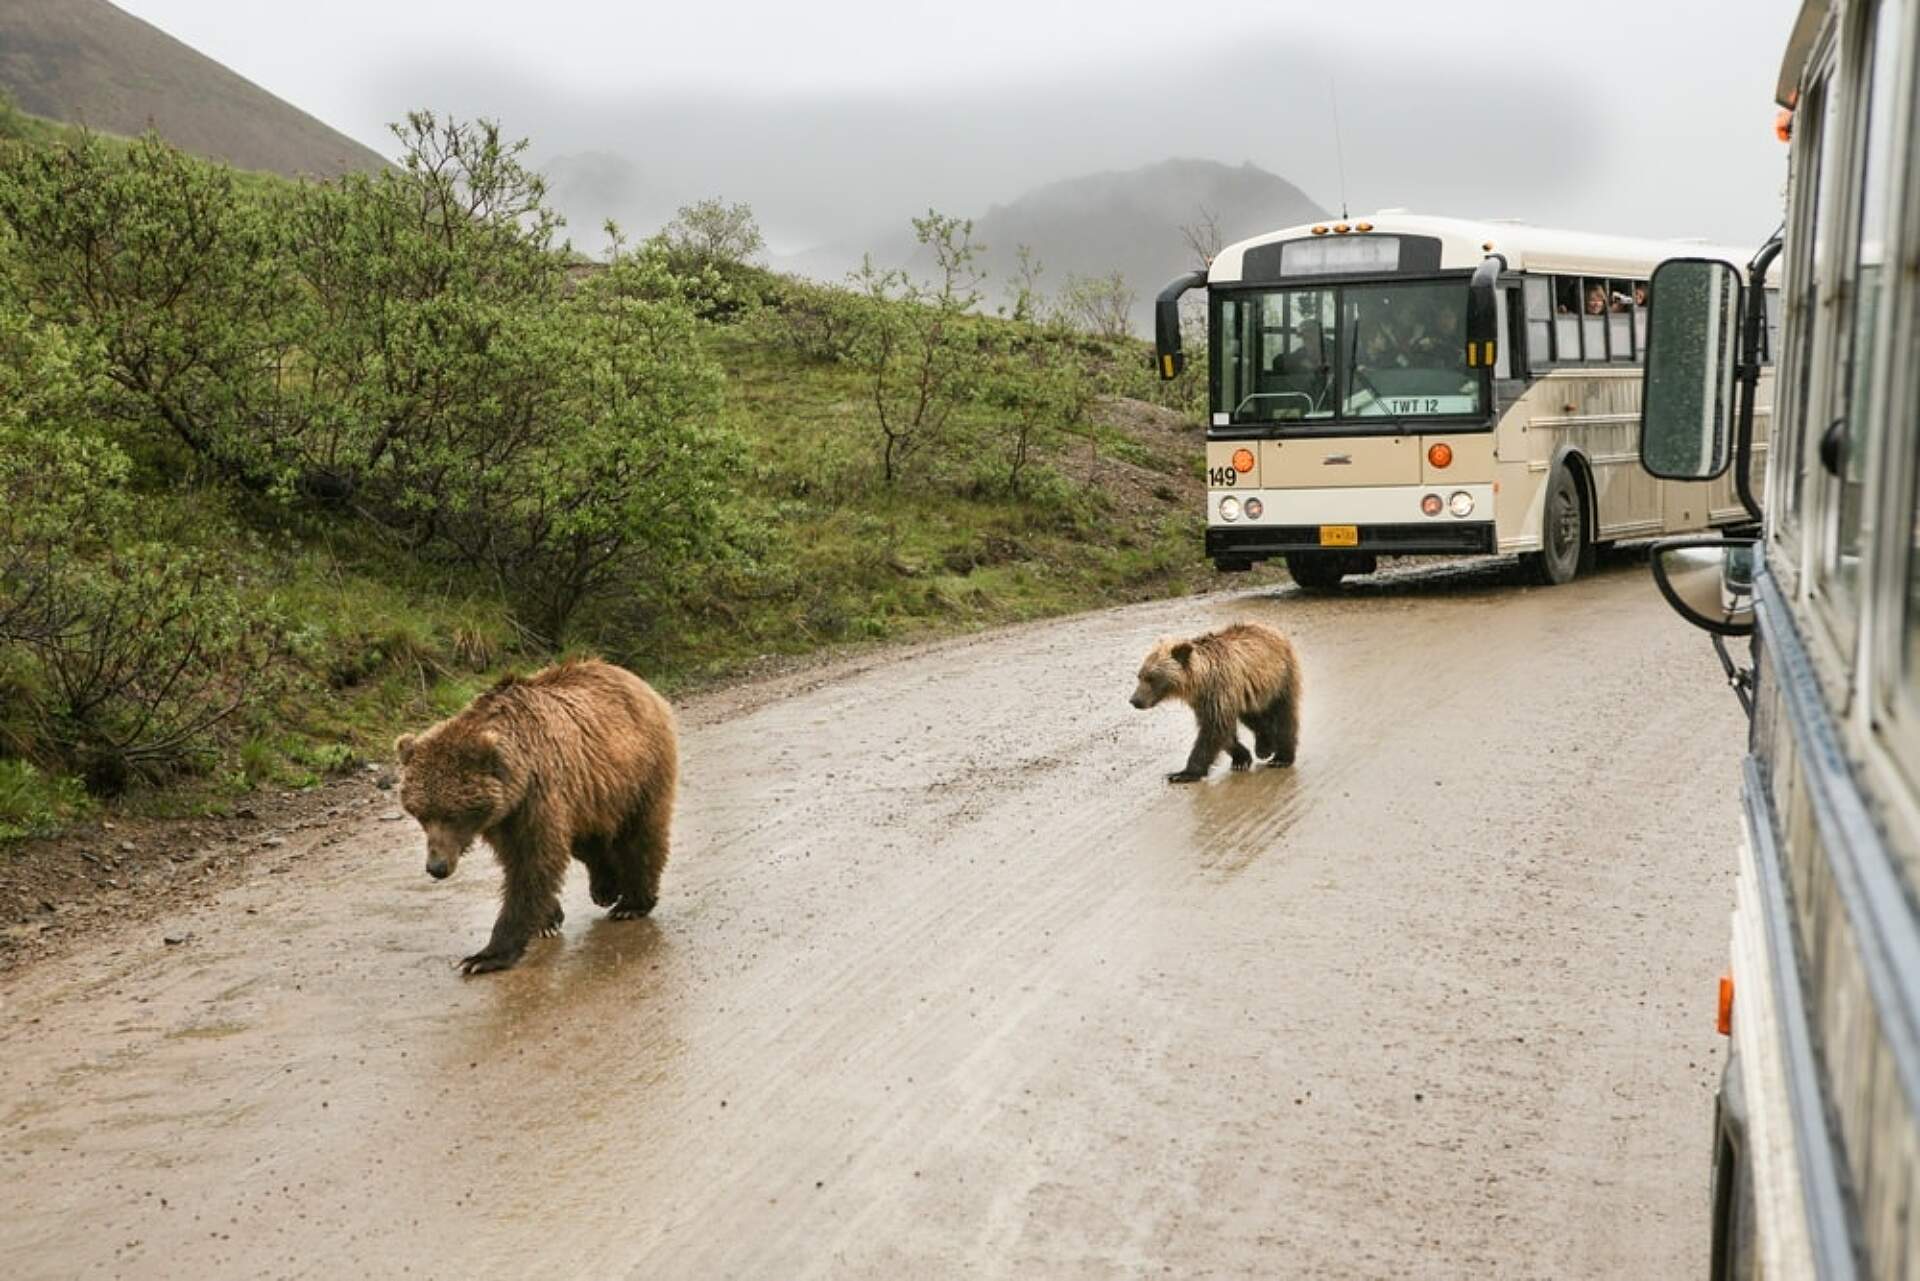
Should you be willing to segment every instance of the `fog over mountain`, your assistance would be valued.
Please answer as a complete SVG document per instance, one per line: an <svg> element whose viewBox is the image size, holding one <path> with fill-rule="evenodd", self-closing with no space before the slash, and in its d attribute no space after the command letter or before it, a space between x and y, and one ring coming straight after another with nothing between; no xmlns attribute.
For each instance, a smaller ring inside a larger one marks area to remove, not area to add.
<svg viewBox="0 0 1920 1281"><path fill-rule="evenodd" d="M488 114L534 142L533 156L553 175L555 196L584 244L598 244L597 224L610 215L639 232L659 226L677 205L710 195L752 203L776 255L896 243L911 216L927 209L980 218L1051 183L1191 156L1257 168L1313 191L1322 206L1337 207L1341 186L1326 51L1301 42L1244 45L1187 74L1147 65L1063 68L1057 78L978 87L932 86L926 92L794 90L778 95L684 89L622 93L577 89L500 67L426 59L381 73L375 91L465 114ZM1348 202L1357 210L1390 205L1595 224L1601 124L1580 100L1555 94L1548 69L1509 68L1498 93L1461 94L1458 67L1402 55L1374 54L1341 71L1340 109ZM1209 193L1180 190L1181 170L1160 173L1159 204L1188 218ZM1087 240L1107 235L1097 224L1087 226Z"/></svg>
<svg viewBox="0 0 1920 1281"><path fill-rule="evenodd" d="M1318 217L1325 207L1284 179L1252 165L1228 166L1210 160L1175 159L1124 171L1093 174L1044 185L1005 204L993 205L974 219L973 241L983 249L979 261L988 276L986 295L992 304L1008 301L1021 247L1029 249L1043 270L1037 283L1041 294L1056 297L1073 276L1097 277L1118 271L1134 292L1133 323L1141 333L1149 327L1153 294L1170 279L1195 264L1195 253L1183 231L1209 222L1222 243ZM924 277L931 257L918 243L909 223L865 237L833 242L772 260L775 267L826 280L840 280L870 253L877 264L902 265Z"/></svg>
<svg viewBox="0 0 1920 1281"><path fill-rule="evenodd" d="M1131 173L1128 201L1147 183L1161 213L1203 204L1201 170L1152 169L1177 156L1276 176L1331 212L1344 201L1357 214L1387 206L1639 234L1757 244L1778 221L1785 153L1770 134L1779 49L1798 0L1676 5L1669 0L1615 0L1605 8L1484 0L1470 11L1425 0L1375 0L1361 8L1215 0L1199 12L1124 0L1094 6L1013 0L836 0L803 8L773 0L736 0L723 15L693 7L550 0L533 10L515 0L334 0L327 6L262 5L256 0L119 0L123 6L355 137L391 151L382 127L418 106L500 120L512 135L528 137L582 248L600 247L599 223L611 214L637 234L658 228L679 205L712 195L753 204L775 260L841 256L852 247L897 245L912 216L932 207L992 224L1053 184ZM1049 257L1056 282L1083 245L1163 235L1118 209L1059 217L1073 231Z"/></svg>

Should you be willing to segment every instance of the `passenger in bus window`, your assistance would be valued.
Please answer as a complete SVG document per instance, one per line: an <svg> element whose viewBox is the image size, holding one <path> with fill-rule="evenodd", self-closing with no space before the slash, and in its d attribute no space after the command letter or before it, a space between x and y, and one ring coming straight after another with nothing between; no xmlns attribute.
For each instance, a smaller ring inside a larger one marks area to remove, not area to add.
<svg viewBox="0 0 1920 1281"><path fill-rule="evenodd" d="M1605 285L1597 281L1589 283L1586 293L1585 312L1589 315L1605 315L1608 310L1608 297Z"/></svg>
<svg viewBox="0 0 1920 1281"><path fill-rule="evenodd" d="M1638 308L1643 309L1647 307L1649 295L1647 282L1637 280L1633 287L1634 305Z"/></svg>
<svg viewBox="0 0 1920 1281"><path fill-rule="evenodd" d="M1556 277L1554 281L1556 296L1556 313L1562 315L1571 315L1576 313L1579 294L1578 283L1576 279L1568 277Z"/></svg>
<svg viewBox="0 0 1920 1281"><path fill-rule="evenodd" d="M1621 281L1612 281L1609 285L1609 310L1613 313L1627 313L1631 310L1632 300L1627 290L1628 286L1627 282Z"/></svg>

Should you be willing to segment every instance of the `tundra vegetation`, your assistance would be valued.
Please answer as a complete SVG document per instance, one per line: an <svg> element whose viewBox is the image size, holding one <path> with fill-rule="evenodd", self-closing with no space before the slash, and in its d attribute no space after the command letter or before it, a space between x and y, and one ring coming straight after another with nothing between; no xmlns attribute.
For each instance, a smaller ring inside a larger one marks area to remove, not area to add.
<svg viewBox="0 0 1920 1281"><path fill-rule="evenodd" d="M303 184L222 168L147 137L128 141L53 126L0 105L0 840L50 830L103 803L175 812L220 806L253 785L301 786L379 752L396 728L456 709L499 671L590 648L673 691L778 656L854 642L929 635L1203 586L1213 580L1197 553L1199 433L1144 399L1196 420L1197 382L1158 386L1143 346L1116 327L1117 280L1048 299L1026 254L1015 315L985 315L970 224L932 212L915 224L931 274L872 264L842 288L781 276L754 264L764 242L749 208L710 200L688 207L659 235L635 242L610 225L595 258L573 248L523 150L495 125L416 114L394 129L403 159L385 172Z"/></svg>

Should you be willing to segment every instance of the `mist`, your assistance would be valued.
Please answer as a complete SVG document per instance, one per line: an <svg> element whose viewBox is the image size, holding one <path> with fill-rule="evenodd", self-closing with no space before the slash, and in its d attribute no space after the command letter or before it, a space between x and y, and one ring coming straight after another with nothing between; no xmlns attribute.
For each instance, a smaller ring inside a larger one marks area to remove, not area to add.
<svg viewBox="0 0 1920 1281"><path fill-rule="evenodd" d="M1796 7L1792 0L1678 6L1658 0L1619 0L1602 11L1513 0L1487 0L1471 10L1398 0L1331 11L1224 0L1202 16L1118 0L1099 8L1037 0L981 0L963 10L906 0L888 6L855 0L805 10L741 0L723 15L651 3L617 7L583 0L549 0L536 17L502 0L423 0L405 7L341 0L326 14L231 0L126 0L126 5L390 155L382 124L419 107L498 119L548 174L577 245L596 249L606 216L643 235L688 202L713 195L753 205L775 259L824 244L878 243L928 208L974 216L1044 183L1183 157L1259 166L1295 184L1324 206L1515 218L1592 230L1756 244L1778 223L1785 154L1769 132L1777 54Z"/></svg>

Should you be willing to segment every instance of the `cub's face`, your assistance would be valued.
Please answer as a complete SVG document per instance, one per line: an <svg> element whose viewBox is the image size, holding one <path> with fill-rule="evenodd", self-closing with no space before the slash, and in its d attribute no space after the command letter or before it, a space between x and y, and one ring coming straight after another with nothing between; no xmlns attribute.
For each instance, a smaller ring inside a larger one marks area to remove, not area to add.
<svg viewBox="0 0 1920 1281"><path fill-rule="evenodd" d="M395 746L403 769L399 800L404 810L420 822L428 842L426 872L437 880L450 876L473 841L507 812L505 789L500 775L497 737L490 732L462 742L442 742L435 736L403 736Z"/></svg>
<svg viewBox="0 0 1920 1281"><path fill-rule="evenodd" d="M1187 661L1191 655L1191 646L1184 641L1162 640L1150 651L1139 670L1136 689L1129 701L1134 708L1144 710L1155 706L1169 696L1182 694L1188 672Z"/></svg>

